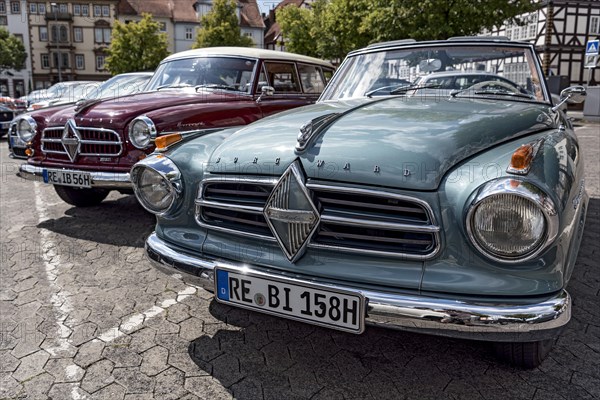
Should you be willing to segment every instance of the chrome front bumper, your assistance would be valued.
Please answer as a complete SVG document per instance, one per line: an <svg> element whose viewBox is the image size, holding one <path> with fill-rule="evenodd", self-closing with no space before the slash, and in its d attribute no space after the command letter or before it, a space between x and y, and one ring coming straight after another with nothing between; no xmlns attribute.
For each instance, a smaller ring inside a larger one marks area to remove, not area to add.
<svg viewBox="0 0 600 400"><path fill-rule="evenodd" d="M97 172L93 171L79 170L68 168L69 171L73 171L85 173L89 173L91 177L91 187L95 188L116 189L132 189L132 186L129 173L107 172ZM24 163L19 168L18 176L28 180L43 181L43 172L44 168L39 167ZM61 169L59 168L47 168L50 169Z"/></svg>
<svg viewBox="0 0 600 400"><path fill-rule="evenodd" d="M509 304L468 301L399 294L357 289L352 287L319 283L326 286L361 292L367 299L366 324L435 335L484 341L529 342L555 338L569 321L571 314L571 297L565 290L552 297L536 303L519 304ZM158 270L214 292L213 269L218 265L225 266L242 274L252 271L260 272L267 277L271 275L280 279L286 277L255 266L188 255L159 238L154 232L148 238L145 245L146 254ZM295 282L302 281L302 276L293 276ZM308 285L320 282L306 279Z"/></svg>

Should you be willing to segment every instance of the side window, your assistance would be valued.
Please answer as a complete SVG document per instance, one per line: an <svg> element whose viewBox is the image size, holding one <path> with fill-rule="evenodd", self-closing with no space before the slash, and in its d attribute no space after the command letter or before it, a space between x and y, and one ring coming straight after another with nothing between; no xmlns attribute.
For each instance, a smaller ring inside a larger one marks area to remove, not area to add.
<svg viewBox="0 0 600 400"><path fill-rule="evenodd" d="M275 93L300 93L301 91L294 64L288 63L266 62L265 66L268 77L268 81L275 90Z"/></svg>
<svg viewBox="0 0 600 400"><path fill-rule="evenodd" d="M334 69L324 68L322 69L324 78L326 83L328 83L331 79L334 73Z"/></svg>
<svg viewBox="0 0 600 400"><path fill-rule="evenodd" d="M318 67L316 66L302 64L298 64L298 69L303 90L306 93L321 93L325 87L325 83Z"/></svg>

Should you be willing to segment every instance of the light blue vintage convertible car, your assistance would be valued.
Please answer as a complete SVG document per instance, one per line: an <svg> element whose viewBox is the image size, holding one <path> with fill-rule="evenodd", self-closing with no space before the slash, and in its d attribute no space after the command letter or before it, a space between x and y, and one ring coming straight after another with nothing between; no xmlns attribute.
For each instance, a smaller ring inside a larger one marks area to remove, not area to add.
<svg viewBox="0 0 600 400"><path fill-rule="evenodd" d="M316 104L274 116L238 130L204 131L164 136L156 144L159 151L135 165L131 173L137 197L144 207L158 216L156 231L146 240L146 253L158 268L214 292L217 302L358 334L369 324L430 334L494 342L498 355L524 368L539 365L570 318L571 300L566 288L574 267L583 231L588 201L584 183L582 156L571 123L551 100L534 48L529 44L489 38L458 38L453 40L424 42L404 41L376 44L349 54ZM468 75L469 81L451 88L419 78L446 71L455 78ZM564 89L560 102L584 100L585 88L576 86Z"/></svg>

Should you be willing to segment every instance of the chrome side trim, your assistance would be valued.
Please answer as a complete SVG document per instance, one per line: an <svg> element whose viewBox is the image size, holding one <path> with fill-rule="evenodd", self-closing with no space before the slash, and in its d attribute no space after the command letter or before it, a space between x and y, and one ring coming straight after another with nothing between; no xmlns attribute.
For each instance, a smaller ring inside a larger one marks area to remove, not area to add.
<svg viewBox="0 0 600 400"><path fill-rule="evenodd" d="M558 234L560 221L556 207L551 198L544 191L529 182L527 187L521 184L526 181L516 178L502 178L488 182L479 188L476 196L469 206L465 220L467 233L470 241L478 251L487 257L495 261L511 264L520 263L533 259L548 247ZM492 254L486 250L479 244L474 235L472 225L474 213L480 203L485 199L491 196L499 194L510 194L525 198L538 205L544 215L546 222L546 228L545 237L535 250L518 258L506 258ZM515 186L515 182L520 183Z"/></svg>
<svg viewBox="0 0 600 400"><path fill-rule="evenodd" d="M327 215L323 215L320 219L324 222L341 225L372 228L378 228L388 230L412 232L437 233L441 230L437 225L414 225L366 220L365 219L340 217Z"/></svg>
<svg viewBox="0 0 600 400"><path fill-rule="evenodd" d="M120 189L131 189L130 174L125 172L103 172L79 170L68 168L61 168L63 169L83 173L89 173L92 179L91 186L93 188ZM17 175L26 180L43 181L43 170L48 168L38 167L25 163L20 165ZM60 167L51 167L47 169L61 169Z"/></svg>
<svg viewBox="0 0 600 400"><path fill-rule="evenodd" d="M316 278L272 270L248 264L212 258L203 254L190 254L160 239L156 233L152 233L145 242L146 255L156 268L188 283L202 287L212 292L214 288L214 269L217 265L226 267L242 274L249 272L267 279L274 278L288 280L292 283L318 284L334 288L362 293L367 299L366 323L383 327L437 335L475 340L528 342L555 338L569 321L571 314L571 297L565 290L534 303L512 304L493 302L471 301L461 301L449 298L438 298L370 290L363 290L358 287L321 282Z"/></svg>

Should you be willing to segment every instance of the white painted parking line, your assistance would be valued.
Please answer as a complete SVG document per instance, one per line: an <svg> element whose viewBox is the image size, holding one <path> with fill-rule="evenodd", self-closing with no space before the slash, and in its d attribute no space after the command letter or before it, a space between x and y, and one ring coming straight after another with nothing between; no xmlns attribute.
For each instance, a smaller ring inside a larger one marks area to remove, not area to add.
<svg viewBox="0 0 600 400"><path fill-rule="evenodd" d="M61 261L61 255L58 246L54 240L50 231L41 227L40 232L41 238L42 258L44 266L46 278L49 286L53 292L50 301L54 309L56 316L55 322L57 327L55 342L55 346L43 349L53 356L57 356L66 351L72 346L69 337L73 331L63 323L73 309L69 299L70 294L61 287L55 283L59 273L59 268ZM42 199L42 191L38 182L34 182L35 205L38 218L38 225L49 219L50 219L45 202ZM74 383L71 390L70 395L71 399L82 399L87 398L79 390L79 383ZM73 363L65 365L65 376L69 377L76 371L80 370L80 367Z"/></svg>
<svg viewBox="0 0 600 400"><path fill-rule="evenodd" d="M146 321L164 312L170 307L183 301L190 296L196 293L197 289L191 286L189 286L177 293L176 299L165 299L160 305L156 305L143 312L135 314L130 317L121 323L120 326L111 328L105 331L96 338L104 342L110 342L135 330L141 326Z"/></svg>

